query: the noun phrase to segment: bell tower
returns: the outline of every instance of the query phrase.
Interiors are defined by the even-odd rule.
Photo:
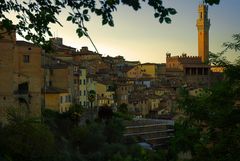
[[[208,19],[208,8],[207,4],[203,1],[203,3],[202,3],[198,6],[198,10],[199,16],[197,20],[197,24],[196,24],[198,31],[198,56],[201,57],[202,62],[204,63],[208,63],[209,59],[209,35],[210,23],[210,19]]]

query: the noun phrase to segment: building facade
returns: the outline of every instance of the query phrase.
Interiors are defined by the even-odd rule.
[[[130,78],[137,78],[135,79],[142,78],[156,78],[157,76],[157,64],[151,63],[143,63],[145,64],[140,64],[135,66],[128,71],[127,73],[127,77]]]
[[[1,37],[0,40],[0,45],[1,49],[0,56],[0,77],[1,75],[0,84],[0,109],[1,121],[5,122],[8,109],[13,108],[23,113],[32,117],[39,117],[41,114],[41,66],[41,55],[42,51],[39,47],[32,44],[22,41],[16,41],[16,35],[15,31],[10,32],[10,33],[3,29],[1,29],[0,32]]]

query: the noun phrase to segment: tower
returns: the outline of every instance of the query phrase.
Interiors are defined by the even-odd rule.
[[[210,19],[208,19],[208,7],[203,0],[203,3],[198,6],[198,10],[199,16],[197,20],[197,24],[196,24],[198,31],[198,56],[202,58],[201,59],[203,63],[207,63],[209,59],[209,33],[210,23]]]

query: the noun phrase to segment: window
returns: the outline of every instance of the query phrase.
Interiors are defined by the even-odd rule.
[[[203,75],[203,71],[202,68],[198,68],[198,75]]]
[[[68,95],[66,97],[66,102],[71,102],[71,97],[72,96]]]
[[[66,102],[69,102],[69,98],[70,97],[66,96],[65,97]]]
[[[51,70],[49,71],[51,76],[53,75],[53,69],[49,69]]]
[[[186,75],[190,75],[190,68],[186,68]]]
[[[82,94],[81,89],[79,92],[80,97]]]
[[[86,91],[84,89],[84,96],[86,96]]]
[[[196,68],[192,68],[192,75],[196,75]]]
[[[23,62],[25,63],[29,63],[30,62],[30,58],[29,55],[23,55]]]
[[[80,78],[79,82],[80,86],[82,84],[82,80]]]
[[[63,98],[64,97],[60,96],[60,103],[63,103]]]
[[[203,17],[203,13],[201,11],[200,13],[200,19],[204,18]]]
[[[83,82],[84,86],[86,84],[86,80],[84,78]]]
[[[208,75],[208,68],[204,68],[204,75]]]
[[[49,81],[49,87],[53,86],[52,85],[52,81]]]

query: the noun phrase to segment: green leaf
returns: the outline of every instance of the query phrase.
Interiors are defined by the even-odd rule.
[[[156,18],[157,18],[161,15],[159,13],[155,13],[154,16]]]
[[[84,11],[83,9],[83,14],[88,14],[88,10],[86,8]]]
[[[76,18],[72,18],[72,23],[75,23],[76,22]]]
[[[83,33],[82,29],[78,28],[76,31],[76,32],[78,35],[80,39],[83,35]]]
[[[33,24],[29,24],[28,26],[31,30],[34,26]]]
[[[220,0],[205,0],[205,2],[211,5],[215,4],[219,4],[220,2]]]
[[[102,25],[104,25],[108,23],[108,20],[107,19],[103,19],[102,21]]]
[[[47,31],[49,36],[52,37],[53,36],[51,32],[52,31]]]
[[[175,9],[171,8],[168,9],[168,10],[171,15],[175,15],[177,12]]]
[[[26,35],[25,38],[26,40],[30,40],[31,38],[31,36],[30,35]]]
[[[67,21],[71,21],[73,17],[72,16],[68,16],[67,19]]]
[[[17,15],[16,18],[20,19],[22,17],[19,15]]]
[[[169,17],[165,17],[164,19],[167,24],[170,24],[171,23],[171,19]]]
[[[163,23],[163,19],[164,21],[163,17],[160,17],[159,20],[160,23]]]
[[[95,9],[95,12],[98,16],[102,14],[102,11],[99,9]]]
[[[113,20],[111,20],[107,23],[112,27],[114,26],[114,24]]]
[[[84,19],[85,21],[89,21],[89,17],[86,15],[84,15]]]

